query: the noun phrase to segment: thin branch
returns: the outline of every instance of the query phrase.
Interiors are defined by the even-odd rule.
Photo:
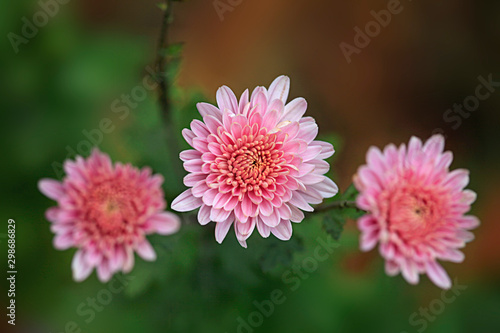
[[[167,51],[169,44],[169,29],[172,13],[172,4],[171,0],[165,0],[165,7],[158,44],[156,64],[157,71],[161,78],[158,89],[160,106],[163,117],[167,121],[170,115],[169,89],[169,85],[167,73],[168,66]]]
[[[334,209],[353,208],[360,210],[359,209],[356,205],[356,202],[354,201],[341,200],[339,201],[331,202],[331,203],[323,205],[321,205],[315,208],[314,212],[323,212]]]
[[[175,135],[173,120],[172,108],[170,96],[170,85],[171,83],[168,76],[169,58],[169,35],[170,25],[172,21],[173,9],[173,2],[176,0],[164,0],[162,23],[157,46],[157,56],[155,62],[155,66],[158,76],[159,74],[158,97],[158,101],[164,124],[166,140],[169,145],[168,151],[170,163],[172,167],[172,171],[175,175],[175,178],[180,180],[182,183],[183,174],[182,165],[173,161],[178,161],[179,144]]]

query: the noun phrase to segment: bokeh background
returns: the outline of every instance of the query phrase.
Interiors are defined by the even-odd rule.
[[[156,92],[148,90],[146,98],[128,107],[131,113],[117,112],[120,98],[142,84],[153,65],[162,14],[155,1],[105,0],[72,1],[59,5],[58,12],[14,53],[8,33],[22,34],[25,16],[30,22],[42,6],[34,0],[21,0],[4,3],[0,12],[1,118],[0,122],[2,161],[0,202],[1,212],[0,248],[6,253],[7,218],[17,221],[17,327],[7,325],[3,309],[0,327],[1,332],[343,332],[500,332],[500,227],[499,219],[500,155],[500,87],[455,129],[443,118],[446,111],[475,93],[479,75],[500,82],[500,2],[459,0],[427,1],[401,1],[401,11],[348,63],[339,46],[343,42],[353,44],[356,26],[362,28],[373,19],[369,11],[387,9],[388,1],[311,1],[219,0],[231,8],[219,15],[212,0],[189,0],[175,4],[170,41],[184,43],[180,60],[174,56],[170,74],[175,81],[171,96],[175,116],[168,134],[161,122]],[[226,83],[238,94],[257,85],[267,85],[281,73],[291,76],[291,97],[305,96],[309,104],[308,114],[316,117],[322,138],[333,142],[337,151],[331,176],[345,190],[370,145],[407,142],[412,134],[425,139],[438,130],[447,136],[447,147],[455,153],[453,168],[464,167],[471,170],[471,188],[479,194],[472,211],[483,223],[475,233],[477,239],[465,248],[466,260],[461,264],[444,263],[446,270],[463,286],[458,297],[440,308],[441,291],[424,278],[418,286],[409,286],[400,276],[391,278],[384,274],[382,261],[376,252],[358,252],[358,233],[352,220],[347,224],[337,249],[293,290],[281,276],[313,254],[318,238],[328,239],[319,217],[312,217],[295,227],[293,240],[286,243],[253,235],[247,249],[240,248],[231,232],[222,245],[215,243],[212,226],[202,227],[186,220],[180,233],[173,236],[151,238],[160,258],[154,263],[137,262],[124,289],[89,313],[88,298],[105,297],[110,286],[99,283],[94,275],[82,283],[72,282],[70,265],[74,250],[59,252],[52,247],[52,235],[43,212],[53,203],[38,192],[36,182],[43,177],[60,178],[60,163],[77,153],[87,155],[86,133],[94,133],[103,117],[112,120],[113,130],[93,138],[116,161],[131,162],[139,166],[149,165],[167,178],[164,187],[169,203],[182,190],[180,162],[170,157],[185,146],[177,132],[196,117],[195,102],[214,102],[216,89]],[[285,299],[258,327],[243,327],[239,318],[248,323],[257,304],[269,299],[273,289],[281,290]],[[430,319],[414,313],[433,305]],[[2,309],[7,305],[6,289],[2,288]]]

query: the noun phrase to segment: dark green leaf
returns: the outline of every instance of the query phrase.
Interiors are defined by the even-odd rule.
[[[297,237],[293,237],[288,241],[284,242],[280,240],[273,238],[268,239],[259,260],[261,268],[265,272],[271,271],[279,265],[287,267],[291,266],[293,262],[293,257],[294,253],[299,252],[304,250],[304,248],[301,239]]]
[[[352,184],[351,184],[342,195],[342,200],[353,201],[355,201],[357,196],[359,193],[355,186]]]
[[[323,226],[326,232],[331,235],[333,239],[338,240],[343,232],[344,226],[346,222],[344,217],[342,213],[344,210],[340,211],[336,210],[335,211],[331,211],[325,214],[323,220]]]

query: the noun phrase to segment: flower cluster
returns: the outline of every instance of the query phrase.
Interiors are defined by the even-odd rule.
[[[183,182],[188,188],[172,202],[172,209],[182,212],[198,209],[197,215],[200,225],[215,222],[215,240],[221,244],[232,226],[240,245],[247,248],[247,240],[256,229],[264,239],[272,234],[282,241],[292,237],[292,222],[299,223],[305,218],[304,212],[314,212],[313,205],[336,195],[338,189],[335,183],[325,175],[331,166],[324,160],[335,154],[331,143],[316,140],[318,126],[313,118],[304,116],[308,104],[303,97],[287,102],[290,85],[289,77],[281,76],[273,81],[269,88],[256,87],[251,94],[246,89],[238,100],[229,87],[222,86],[216,93],[217,106],[205,103],[196,105],[203,120],[192,120],[190,127],[181,133],[192,148],[179,153],[187,173]],[[361,166],[354,178],[354,185],[360,191],[355,204],[367,213],[358,220],[361,250],[369,251],[378,245],[389,275],[401,273],[408,282],[415,284],[419,282],[419,275],[425,273],[438,287],[451,288],[450,278],[437,260],[461,262],[465,256],[459,249],[474,238],[471,230],[480,224],[477,217],[466,215],[477,195],[466,187],[469,181],[468,171],[463,169],[449,171],[453,153],[444,151],[444,138],[437,134],[424,143],[413,136],[408,145],[389,145],[382,151],[374,147],[368,151],[366,165]],[[145,260],[155,260],[156,254],[145,236],[152,233],[168,235],[176,232],[180,226],[179,217],[167,211],[161,186],[164,179],[147,168],[140,170],[129,165],[113,164],[108,156],[95,149],[87,159],[78,156],[75,161],[66,160],[64,168],[67,175],[62,182],[44,178],[39,183],[39,190],[58,204],[47,210],[46,217],[52,223],[51,230],[55,233],[54,246],[58,249],[78,248],[72,263],[74,279],[80,281],[88,277],[95,267],[100,281],[107,282],[116,271],[129,272],[134,264],[134,251]]]

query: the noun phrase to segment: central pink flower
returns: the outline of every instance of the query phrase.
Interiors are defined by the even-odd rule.
[[[314,211],[310,204],[319,204],[323,198],[334,196],[338,190],[336,184],[323,175],[329,170],[329,164],[324,159],[330,157],[335,151],[330,143],[314,140],[318,132],[318,128],[313,118],[303,116],[308,105],[303,98],[298,98],[285,105],[289,89],[289,78],[281,75],[272,83],[269,89],[257,87],[249,98],[248,89],[243,93],[239,102],[233,92],[227,87],[221,87],[217,93],[218,108],[206,103],[198,103],[198,109],[204,121],[194,120],[191,124],[191,130],[186,129],[182,132],[186,140],[194,149],[183,151],[180,156],[189,174],[184,178],[185,185],[191,187],[173,201],[172,208],[178,211],[188,211],[200,207],[198,218],[202,226],[212,221],[216,222],[216,240],[221,243],[234,222],[236,236],[242,246],[246,247],[246,241],[256,226],[262,237],[267,237],[272,233],[281,240],[288,240],[292,233],[291,222],[301,222],[304,216],[301,210]]]

